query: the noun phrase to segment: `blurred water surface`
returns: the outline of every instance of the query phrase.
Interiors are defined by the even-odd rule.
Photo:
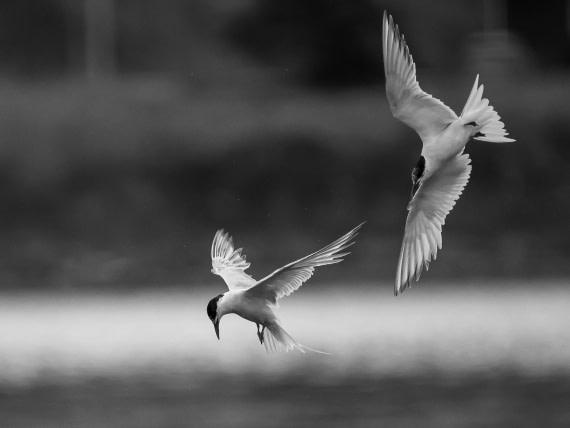
[[[183,374],[190,383],[215,374],[250,374],[256,376],[285,377],[292,373],[323,379],[357,376],[419,375],[429,373],[469,374],[491,371],[501,371],[535,375],[570,372],[570,289],[564,282],[482,283],[472,282],[443,287],[427,282],[398,298],[391,297],[391,284],[315,284],[282,301],[280,315],[286,329],[303,344],[332,353],[332,356],[299,353],[267,354],[257,341],[254,325],[234,315],[225,316],[221,323],[221,341],[216,340],[213,328],[204,311],[208,300],[222,290],[167,289],[118,295],[114,294],[4,294],[0,300],[0,383],[26,385],[48,381],[66,381],[94,377],[120,377]]]
[[[123,294],[2,294],[0,301],[0,425],[14,427],[115,427],[223,427],[302,427],[387,426],[462,427],[500,426],[505,427],[568,426],[570,386],[570,293],[566,282],[531,281],[520,283],[474,281],[440,286],[428,281],[397,298],[392,297],[391,284],[329,284],[316,281],[283,301],[280,314],[287,330],[304,344],[333,353],[328,355],[292,353],[269,354],[258,344],[254,324],[232,315],[223,318],[219,342],[205,312],[206,302],[221,290],[188,287]]]

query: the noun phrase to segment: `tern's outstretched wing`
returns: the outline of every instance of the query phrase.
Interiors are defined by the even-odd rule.
[[[289,264],[277,270],[257,283],[254,287],[251,288],[247,291],[253,296],[265,298],[272,304],[276,304],[279,299],[292,293],[311,277],[314,271],[315,267],[337,263],[342,261],[342,257],[350,253],[348,252],[342,252],[355,243],[352,240],[364,223],[362,223],[335,241],[316,252]]]
[[[212,264],[212,272],[222,277],[230,290],[235,289],[247,289],[257,282],[248,274],[244,272],[251,264],[246,262],[245,255],[241,255],[242,248],[234,250],[233,240],[229,234],[220,229],[216,233],[213,241],[211,250]]]
[[[438,134],[450,123],[457,119],[457,115],[441,101],[424,92],[420,87],[416,79],[416,67],[403,36],[399,32],[398,26],[394,24],[392,17],[388,17],[384,11],[383,26],[383,55],[386,80],[386,91],[391,110],[394,116],[415,130],[424,141],[431,136]]]
[[[436,258],[438,248],[441,249],[442,243],[442,228],[446,217],[453,207],[468,182],[471,170],[470,159],[466,153],[453,158],[441,167],[436,173],[420,184],[408,207],[409,212],[407,217],[404,236],[398,263],[395,286],[395,295],[403,291],[414,277],[418,281],[424,264],[427,270],[430,261]]]

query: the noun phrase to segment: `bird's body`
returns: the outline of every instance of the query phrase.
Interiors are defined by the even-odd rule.
[[[514,141],[509,139],[499,116],[486,98],[482,98],[483,85],[479,86],[477,77],[460,117],[442,102],[423,91],[416,80],[416,68],[404,38],[390,16],[385,11],[383,22],[383,54],[386,79],[386,93],[393,115],[416,131],[422,140],[423,145],[420,158],[412,173],[412,190],[405,230],[399,258],[394,291],[396,295],[404,290],[414,278],[418,280],[423,267],[427,269],[431,260],[435,259],[442,244],[442,229],[446,217],[463,191],[469,179],[471,169],[469,156],[462,153],[468,141],[472,138],[483,141],[500,143]]]
[[[421,154],[426,160],[429,165],[428,171],[437,170],[446,162],[450,159],[461,154],[471,135],[472,130],[468,128],[458,119],[451,123],[439,134],[426,139],[423,145]]]
[[[266,299],[260,296],[253,294],[246,289],[239,289],[237,290],[230,290],[223,295],[218,304],[220,309],[219,313],[220,317],[226,314],[234,313],[247,320],[265,326],[276,321],[277,317],[273,309],[268,303]]]
[[[277,270],[263,279],[257,281],[244,272],[249,266],[239,248],[235,250],[230,236],[221,229],[216,233],[212,246],[212,272],[222,277],[230,290],[214,298],[208,303],[207,311],[219,338],[219,323],[222,316],[233,313],[257,325],[259,341],[269,350],[282,349],[286,350],[297,349],[302,352],[312,349],[300,344],[283,329],[275,311],[278,306],[278,300],[292,293],[311,277],[315,267],[325,265],[339,263],[348,252],[343,252],[354,243],[353,239],[362,225],[361,224],[337,240],[318,251],[289,264]]]

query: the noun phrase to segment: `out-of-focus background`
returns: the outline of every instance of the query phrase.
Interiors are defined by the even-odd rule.
[[[0,405],[0,426],[206,427],[371,426],[481,427],[568,426],[570,422],[570,155],[570,1],[482,1],[416,1],[259,0],[24,0],[0,3]],[[443,249],[417,286],[396,299],[391,292],[411,184],[410,173],[422,148],[417,134],[392,117],[385,96],[381,47],[382,12],[389,10],[409,42],[422,88],[460,112],[477,74],[516,144],[473,142],[466,147],[473,161],[471,181],[445,224]],[[364,220],[368,220],[345,262],[318,270],[311,283],[285,301],[280,311],[285,327],[301,342],[334,355],[266,354],[257,341],[253,324],[233,316],[223,318],[219,343],[204,310],[208,300],[226,289],[221,279],[210,274],[210,244],[216,229],[224,227],[252,262],[249,272],[257,278],[328,243]]]

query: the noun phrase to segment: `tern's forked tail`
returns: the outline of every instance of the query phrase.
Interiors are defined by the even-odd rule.
[[[489,105],[489,100],[482,97],[484,86],[478,86],[479,75],[477,75],[474,85],[461,115],[465,126],[473,126],[472,138],[483,141],[500,143],[507,142],[512,142],[516,140],[506,137],[508,134],[504,128],[503,122],[501,122],[500,117],[491,105]]]
[[[276,322],[266,326],[264,333],[264,344],[267,351],[278,351],[282,350],[287,351],[296,349],[303,353],[307,351],[323,354],[330,355],[329,353],[316,350],[301,344],[292,337]]]

